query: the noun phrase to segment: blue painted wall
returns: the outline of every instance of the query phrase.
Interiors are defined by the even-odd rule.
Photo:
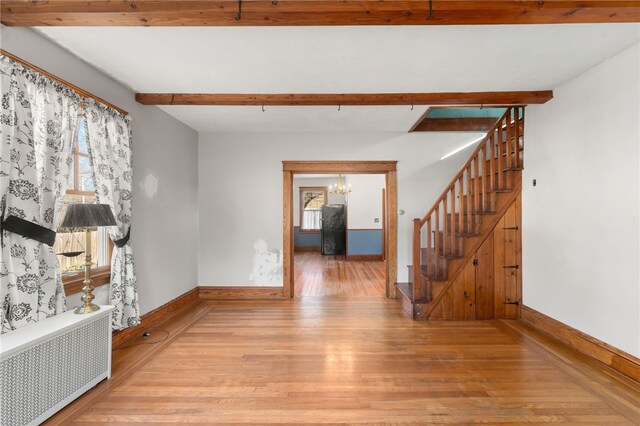
[[[348,230],[347,249],[347,255],[382,255],[383,231],[380,229],[365,229],[363,230]]]
[[[320,247],[321,243],[321,237],[320,233],[300,233],[300,227],[295,225],[294,230],[294,246],[311,246]]]
[[[493,117],[497,118],[503,115],[506,110],[505,108],[482,108],[484,109],[476,108],[439,108],[435,109],[432,109],[427,116],[429,118],[452,118],[475,117]]]

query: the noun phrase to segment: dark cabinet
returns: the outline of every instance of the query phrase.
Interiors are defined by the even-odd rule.
[[[334,204],[327,204],[322,207],[321,249],[323,255],[342,255],[346,254],[346,211],[344,205]]]

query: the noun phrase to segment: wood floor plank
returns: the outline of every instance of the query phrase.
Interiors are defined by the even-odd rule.
[[[207,301],[208,310],[143,365],[113,387],[75,420],[75,424],[229,423],[280,424],[354,423],[519,424],[531,422],[600,425],[635,424],[640,412],[640,391],[623,380],[618,383],[608,369],[591,363],[579,354],[559,349],[553,344],[533,336],[515,320],[508,323],[497,321],[446,321],[416,322],[407,320],[398,301],[363,295],[359,297],[309,297],[278,301]]]
[[[299,252],[294,254],[294,265],[295,297],[330,297],[350,296],[385,297],[385,264],[381,261],[364,261],[346,260],[344,256],[325,256],[317,252]]]

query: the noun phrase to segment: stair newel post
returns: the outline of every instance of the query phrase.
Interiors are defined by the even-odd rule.
[[[466,169],[466,202],[467,224],[467,231],[469,234],[473,233],[473,223],[471,193],[472,195],[471,188],[471,167],[469,164]]]
[[[514,114],[514,145],[515,163],[514,168],[520,168],[520,145],[519,141],[520,137],[519,111],[519,107],[513,108]]]
[[[463,183],[463,176],[464,172],[460,174],[458,182],[458,211],[459,209],[458,218],[458,228],[461,236],[464,232],[464,206]]]
[[[421,229],[421,219],[416,218],[413,221],[414,228],[413,233],[413,251],[412,255],[413,269],[413,300],[422,300],[422,291],[421,266],[421,237],[420,233]]]
[[[506,128],[506,152],[507,168],[511,169],[513,167],[512,162],[512,151],[511,142],[512,138],[511,121],[511,108],[507,109]]]
[[[502,129],[503,123],[502,119],[498,125],[497,134],[497,143],[498,147],[497,151],[498,173],[498,189],[504,189],[503,184],[503,179],[504,181],[503,175],[504,171],[503,162],[503,157],[502,153],[503,149],[503,131]]]
[[[435,233],[434,238],[434,275],[439,276],[440,263],[439,260],[440,246],[439,229],[440,229],[439,224],[439,215],[440,217],[439,207],[440,201],[438,201],[438,205],[435,210],[434,215],[434,229]]]
[[[428,217],[426,222],[427,228],[426,243],[427,253],[426,257],[427,273],[428,276],[432,276],[433,272],[433,268],[432,264],[434,259],[434,255],[432,253],[432,234],[431,221],[431,217]]]

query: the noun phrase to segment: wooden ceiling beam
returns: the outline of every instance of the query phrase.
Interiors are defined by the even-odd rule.
[[[0,4],[0,21],[6,26],[279,26],[334,25],[476,25],[499,24],[554,24],[589,23],[640,22],[640,0],[436,0],[430,1],[420,0],[243,0],[240,14],[237,0],[183,0],[179,1],[147,0],[94,0],[90,1],[64,0],[47,1],[39,0],[3,0]]]
[[[543,104],[553,98],[552,90],[542,91],[481,92],[412,93],[377,93],[355,94],[217,94],[195,93],[191,94],[177,93],[138,93],[134,96],[138,102],[147,105],[230,105],[278,106],[296,105],[303,106],[364,106],[387,105],[442,105],[497,106]]]

